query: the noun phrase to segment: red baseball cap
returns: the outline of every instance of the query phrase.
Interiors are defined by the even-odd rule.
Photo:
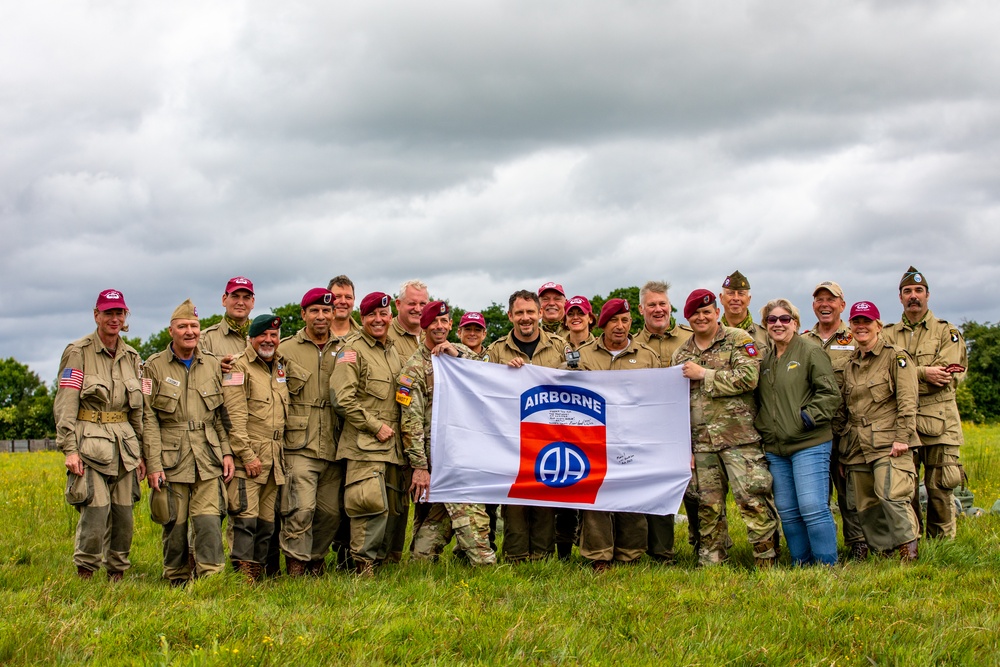
[[[564,289],[562,285],[554,282],[545,282],[538,290],[538,296],[540,296],[545,292],[551,290],[558,292],[561,295],[565,297],[566,295]]]
[[[229,280],[226,286],[225,293],[229,294],[241,289],[249,291],[253,296],[254,292],[253,283],[248,279],[240,275]]]
[[[856,317],[863,317],[874,321],[876,320],[880,320],[880,314],[875,304],[867,301],[861,301],[852,305],[850,312],[849,320],[853,319]]]
[[[593,313],[592,305],[586,297],[577,295],[567,300],[565,304],[565,313],[568,315],[570,308],[577,308],[590,318],[591,322],[596,322],[596,318]]]
[[[113,309],[123,309],[127,311],[128,309],[123,296],[120,291],[112,289],[107,289],[99,293],[95,307],[100,312]]]
[[[473,311],[469,311],[464,314],[461,319],[459,324],[459,328],[469,325],[476,325],[486,329],[486,324],[485,319],[481,313]]]

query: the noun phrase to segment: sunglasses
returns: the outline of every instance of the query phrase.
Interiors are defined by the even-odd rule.
[[[766,318],[766,324],[772,325],[778,322],[786,325],[792,322],[793,318],[789,315],[783,315],[777,316],[771,315]]]

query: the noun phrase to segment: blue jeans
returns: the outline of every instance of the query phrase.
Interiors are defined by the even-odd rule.
[[[799,565],[817,563],[832,565],[838,563],[836,529],[828,502],[830,478],[830,459],[832,442],[828,441],[787,456],[766,453],[773,480],[773,494],[793,564]]]

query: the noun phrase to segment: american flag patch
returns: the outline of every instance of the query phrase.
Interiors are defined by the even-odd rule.
[[[60,377],[59,388],[67,388],[81,390],[84,377],[82,370],[71,368],[66,368]]]
[[[337,363],[356,363],[357,359],[357,355],[355,350],[351,349],[352,350],[344,350],[339,353],[337,359]]]
[[[240,372],[230,372],[223,375],[222,386],[242,386],[244,383],[244,373]]]
[[[151,378],[141,378],[141,390],[142,394],[147,395],[151,395],[152,389],[152,382]]]

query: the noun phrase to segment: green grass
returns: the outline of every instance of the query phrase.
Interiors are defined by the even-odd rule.
[[[0,534],[0,664],[81,663],[210,665],[535,663],[539,664],[788,665],[987,665],[1000,663],[1000,515],[960,520],[957,540],[951,543],[921,543],[920,563],[905,567],[887,559],[836,567],[754,571],[741,521],[731,521],[735,544],[730,565],[708,570],[694,569],[694,556],[678,530],[679,565],[670,567],[647,564],[618,568],[598,577],[580,563],[545,562],[475,571],[446,557],[438,564],[416,563],[385,567],[373,581],[332,573],[318,580],[272,580],[251,589],[232,573],[199,581],[184,590],[170,589],[160,577],[159,527],[149,520],[146,500],[137,506],[133,567],[122,584],[109,585],[102,574],[87,582],[76,579],[70,562],[76,514],[61,499],[64,476],[60,454],[0,454],[0,503],[5,521]],[[989,509],[1000,493],[997,445],[1000,427],[969,426],[962,456],[978,506]]]

